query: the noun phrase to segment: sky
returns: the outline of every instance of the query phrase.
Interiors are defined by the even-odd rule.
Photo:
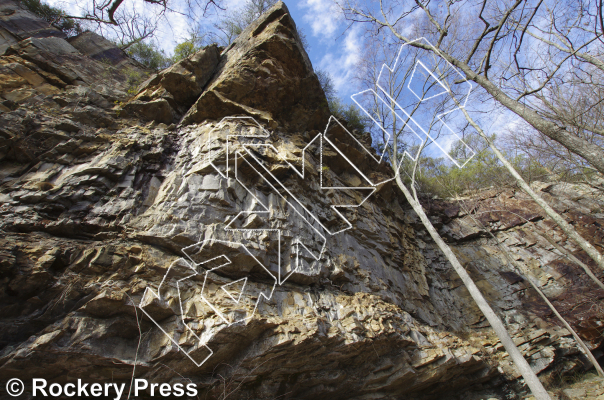
[[[350,103],[350,96],[358,91],[351,81],[362,47],[362,33],[358,27],[347,28],[346,22],[338,11],[332,0],[290,0],[285,2],[298,28],[305,34],[310,47],[309,56],[315,70],[323,70],[329,73],[339,97],[347,103]],[[187,38],[191,22],[183,15],[176,13],[167,13],[165,18],[161,24],[157,36],[157,42],[167,54],[172,54],[175,45]],[[51,6],[57,6],[77,15],[82,14],[80,5],[91,4],[93,0],[46,0]],[[143,0],[133,0],[123,3],[121,7],[133,7],[140,13],[151,13],[159,7],[144,4]],[[243,2],[239,0],[222,0],[221,4],[225,7],[227,11],[237,9]],[[208,24],[212,22],[212,18],[219,18],[225,14],[209,13],[214,14],[199,20]],[[170,4],[177,9],[184,4],[184,0],[172,0]]]
[[[323,70],[331,76],[338,97],[346,104],[352,104],[350,96],[360,91],[353,78],[364,47],[364,33],[360,25],[349,25],[339,11],[333,0],[286,0],[285,2],[299,30],[305,34],[309,47],[309,57],[315,70]],[[156,35],[156,42],[168,55],[172,55],[175,45],[188,38],[192,23],[185,15],[170,12],[163,18]],[[200,17],[199,21],[207,26],[217,19],[223,18],[227,12],[236,10],[244,2],[240,0],[222,0],[221,4],[227,11],[214,10],[204,17]],[[91,4],[93,0],[45,0],[52,5],[60,7],[74,14],[83,14],[78,5]],[[120,7],[131,7],[140,13],[151,15],[161,7],[150,5],[142,0],[127,0]],[[171,7],[183,10],[186,0],[170,0]],[[447,149],[456,137],[452,136],[444,145]],[[96,0],[99,2],[112,0]]]
[[[310,46],[309,56],[315,70],[320,69],[328,72],[331,76],[338,95],[348,103],[350,96],[358,91],[356,86],[351,82],[363,47],[363,35],[358,25],[347,29],[348,25],[331,0],[303,0],[286,2],[294,20],[299,28],[305,33]]]
[[[347,103],[350,103],[350,96],[358,91],[356,85],[350,84],[362,49],[363,35],[358,26],[347,30],[348,25],[339,11],[333,0],[286,0],[285,2],[296,24],[297,28],[305,34],[310,48],[309,57],[315,70],[323,70],[328,72],[331,76],[339,97]],[[223,4],[229,7],[236,8],[242,0],[224,0]]]
[[[309,57],[315,70],[327,71],[331,76],[339,97],[346,103],[351,102],[350,96],[359,91],[351,81],[362,50],[363,38],[361,30],[358,26],[347,29],[348,25],[339,11],[333,0],[286,0],[285,2],[296,24],[297,28],[305,34],[310,48]],[[226,0],[227,8],[239,5],[241,0]]]

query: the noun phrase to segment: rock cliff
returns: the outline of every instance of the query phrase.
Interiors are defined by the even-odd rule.
[[[42,378],[61,383],[77,380],[130,383],[133,377],[160,383],[196,383],[200,398],[426,399],[515,398],[526,392],[509,358],[450,266],[446,263],[394,186],[384,184],[371,194],[362,188],[362,177],[344,155],[361,165],[370,159],[362,146],[370,140],[350,134],[329,116],[325,98],[285,5],[280,2],[244,31],[228,49],[211,46],[148,79],[136,88],[134,83],[148,72],[91,32],[70,40],[10,1],[0,0],[0,231],[0,380]],[[521,193],[510,190],[492,190],[459,201],[427,201],[432,220],[447,238],[536,371],[553,386],[561,375],[583,371],[588,367],[569,332],[560,325],[509,262],[505,250],[539,279],[546,293],[600,357],[603,330],[601,301],[604,295],[569,258],[536,232],[547,230],[559,245],[590,263]],[[582,231],[602,247],[603,201],[583,186],[542,185],[542,193]],[[372,173],[387,176],[387,168]]]

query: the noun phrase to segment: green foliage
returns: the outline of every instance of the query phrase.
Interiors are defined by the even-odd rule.
[[[333,83],[332,79],[328,72],[324,70],[317,70],[316,73],[322,88],[328,101],[332,101],[337,100],[336,93]]]
[[[148,68],[157,71],[168,67],[196,53],[203,47],[200,42],[199,38],[192,36],[190,38],[176,45],[174,49],[174,55],[171,57],[166,56],[163,50],[158,47],[154,42],[139,42],[129,47],[126,51],[130,56]]]
[[[331,77],[327,71],[323,70],[317,70],[316,73],[320,84],[327,99],[330,112],[341,122],[345,123],[346,127],[351,131],[358,131],[359,133],[367,131],[372,121],[356,105],[350,104],[344,104],[338,96]]]
[[[132,69],[126,69],[124,72],[127,78],[127,83],[128,87],[127,89],[127,93],[132,96],[136,94],[138,90],[138,86],[146,79],[148,78],[149,74],[147,73],[143,73],[138,70]]]
[[[474,156],[463,168],[459,168],[444,158],[421,157],[416,173],[416,186],[420,192],[426,195],[447,198],[468,194],[489,187],[513,187],[516,183],[506,167],[502,165],[496,156],[487,146],[484,140],[476,134],[465,137],[464,142],[477,151]],[[504,154],[507,159],[524,179],[529,183],[536,180],[544,180],[549,174],[548,169],[540,164],[535,160],[530,159],[524,155],[509,154]],[[470,155],[467,151],[467,147],[459,141],[454,143],[449,154],[456,159],[465,159]],[[413,165],[408,158],[403,163],[401,172],[405,180],[410,184]]]
[[[175,63],[190,56],[199,51],[199,47],[198,47],[191,41],[187,40],[175,46],[174,51],[174,55],[172,58],[172,62]]]
[[[126,49],[126,53],[135,60],[151,70],[157,71],[166,68],[172,64],[172,60],[165,55],[164,51],[157,46],[154,42],[138,42]]]
[[[357,131],[360,133],[367,131],[372,121],[362,112],[360,108],[353,104],[344,104],[339,98],[335,97],[330,101],[328,101],[330,111],[337,119],[345,123],[347,127],[351,131]]]
[[[123,107],[125,103],[123,101],[115,100],[114,103],[117,106],[114,108],[116,113],[116,117],[119,118]]]
[[[68,37],[75,36],[83,32],[81,25],[76,21],[70,18],[65,18],[66,14],[65,11],[59,8],[53,7],[40,0],[20,0],[20,3],[28,10],[34,14],[48,22],[65,33]]]

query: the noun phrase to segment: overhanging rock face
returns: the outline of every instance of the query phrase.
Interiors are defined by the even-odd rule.
[[[284,3],[279,2],[242,32],[232,45],[224,51],[214,76],[201,96],[183,119],[183,124],[197,123],[209,119],[218,119],[223,116],[241,114],[252,115],[266,123],[275,121],[285,128],[293,130],[316,129],[324,129],[329,113],[326,100],[307,54],[303,48],[293,20]]]
[[[246,30],[229,49],[210,46],[133,88],[123,68],[97,60],[97,41],[70,44],[60,37],[18,39],[0,59],[0,383],[17,376],[26,382],[38,377],[53,382],[76,381],[129,384],[133,376],[154,383],[194,383],[201,398],[258,399],[456,399],[513,398],[524,391],[506,353],[461,283],[392,186],[386,185],[360,205],[342,212],[352,227],[335,234],[316,235],[321,225],[335,233],[342,220],[331,205],[362,203],[363,194],[336,188],[357,186],[360,180],[353,168],[332,149],[322,148],[312,129],[323,131],[327,122],[325,98],[285,5],[280,2]],[[583,371],[583,360],[568,331],[560,327],[494,245],[486,241],[458,203],[430,202],[430,217],[451,244],[541,379],[553,381],[560,371]],[[593,288],[522,220],[486,211],[506,207],[550,232],[560,244],[573,248],[515,191],[486,191],[469,205],[485,213],[481,221],[494,227],[494,231],[544,284],[547,293],[594,349],[601,344],[601,311],[588,300],[601,300],[604,294]],[[543,195],[599,242],[603,203],[576,197],[588,189],[551,187]],[[330,137],[340,149],[351,143],[345,129],[337,128]],[[568,296],[585,296],[582,306],[571,308]],[[355,162],[366,163],[369,156],[360,152]]]

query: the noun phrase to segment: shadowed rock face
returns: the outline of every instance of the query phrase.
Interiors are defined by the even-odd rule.
[[[509,189],[497,190],[491,188],[466,199],[455,201],[432,201],[426,205],[432,215],[433,221],[441,226],[441,235],[457,245],[457,249],[480,270],[487,271],[494,261],[508,265],[512,262],[521,262],[540,283],[543,290],[555,307],[591,347],[597,357],[602,357],[604,353],[599,349],[603,344],[601,320],[604,316],[604,309],[598,305],[604,298],[604,291],[587,276],[583,269],[555,247],[554,242],[586,264],[601,280],[604,274],[590,258],[560,230],[556,224],[545,217],[541,209],[523,192]],[[599,248],[604,243],[602,196],[598,190],[583,184],[534,182],[535,190],[559,213],[574,224],[578,232]],[[552,324],[563,326],[560,322],[531,289],[524,294],[528,307],[539,317]],[[526,290],[528,282],[510,265],[506,272],[494,267],[500,277],[494,279],[504,279],[517,290]],[[488,228],[496,238],[489,236],[484,228]],[[489,262],[476,262],[484,257]],[[507,249],[509,258],[504,254],[503,249]]]
[[[325,128],[325,99],[285,6],[281,2],[254,23],[226,50],[209,47],[144,82],[134,98],[128,98],[128,73],[83,53],[63,39],[19,39],[0,58],[0,380],[42,378],[55,382],[119,382],[129,386],[132,375],[158,383],[195,382],[202,398],[227,398],[364,399],[459,399],[512,398],[523,391],[516,370],[457,277],[393,187],[387,184],[361,206],[344,212],[353,228],[327,237],[325,251],[317,261],[308,255],[321,246],[312,226],[301,217],[293,196],[333,232],[341,221],[329,206],[336,204],[358,204],[363,197],[355,192],[320,188],[320,172],[326,186],[352,186],[361,179],[333,149],[320,149],[309,132]],[[555,240],[587,261],[521,194],[510,191],[485,192],[465,202],[427,202],[431,218],[447,238],[536,371],[546,380],[554,380],[559,372],[581,372],[584,361],[570,335],[551,316],[497,247],[487,240],[464,207],[483,213],[478,217],[543,284],[546,292],[594,349],[601,344],[601,313],[595,305],[602,297],[552,246],[535,236],[526,221],[488,211],[505,208],[552,232]],[[600,244],[603,202],[581,187],[566,189],[556,186],[544,189],[545,196]],[[247,118],[222,121],[222,117],[252,115],[272,131],[264,140],[279,149],[279,153],[258,146],[248,158],[232,158],[256,140],[263,129]],[[289,188],[287,197],[257,172],[262,164]],[[279,250],[290,251],[281,259],[283,271],[291,274],[283,285],[274,284]],[[351,146],[343,129],[331,137],[339,149]],[[589,296],[577,309],[570,306],[572,296]],[[293,253],[294,239],[306,245],[309,252]],[[225,229],[229,228],[268,229],[257,234]],[[270,212],[240,215],[240,211],[257,211],[259,202]],[[198,362],[208,356],[208,346],[214,353],[199,368],[183,352]],[[302,258],[301,268],[293,270],[296,253]],[[232,263],[223,265],[219,255],[227,255]],[[230,145],[228,178],[226,143]],[[246,143],[243,134],[257,135]],[[362,152],[357,162],[369,162]],[[292,168],[306,173],[301,179]]]
[[[125,70],[129,68],[144,69],[142,65],[132,59],[121,49],[112,42],[93,32],[88,31],[76,36],[68,39],[70,44],[83,54],[88,56],[93,59],[101,62],[115,66],[119,66]]]

